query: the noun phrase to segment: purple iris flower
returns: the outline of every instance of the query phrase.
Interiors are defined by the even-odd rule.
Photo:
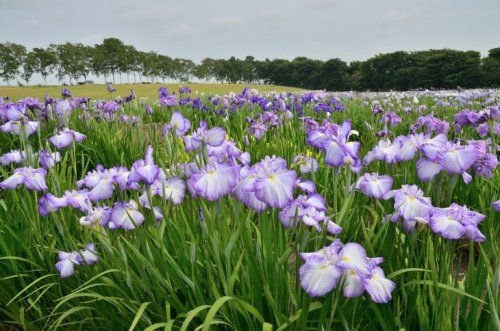
[[[95,245],[96,244],[90,243],[85,246],[85,249],[80,251],[80,253],[83,263],[84,261],[87,265],[91,265],[97,263],[99,259],[97,253],[97,251]]]
[[[26,160],[26,154],[24,151],[18,150],[13,150],[0,156],[0,164],[4,166],[8,166],[11,164],[18,164]]]
[[[191,88],[190,88],[186,86],[187,87],[182,87],[179,89],[179,93],[184,94],[193,92],[191,90]]]
[[[347,141],[353,132],[351,129],[351,124],[348,119],[339,126],[335,124],[327,123],[320,129],[308,132],[307,143],[310,145],[325,151],[325,163],[331,166],[338,167],[345,165],[349,165],[354,172],[359,172],[362,166],[359,157],[360,142]]]
[[[437,118],[432,115],[429,115],[418,118],[415,124],[411,127],[410,132],[414,132],[422,127],[426,127],[426,133],[429,134],[434,133],[439,134],[443,133],[446,134],[450,129],[449,122],[441,120]]]
[[[449,208],[435,208],[431,211],[430,216],[429,225],[432,231],[447,239],[459,239],[464,237],[477,242],[482,242],[485,240],[485,236],[478,230],[478,224],[485,219],[485,215],[470,210],[465,206],[461,206],[453,202]]]
[[[343,292],[345,297],[352,298],[360,296],[366,291],[375,303],[385,303],[391,300],[392,296],[392,292],[395,288],[395,284],[386,278],[384,272],[378,265],[383,262],[383,258],[368,258],[363,247],[355,243],[348,243],[344,245],[338,240],[316,252],[310,253],[301,253],[301,257],[305,262],[301,267],[299,271],[301,281],[301,285],[310,296],[322,296],[336,288],[342,276],[344,276],[343,287]]]
[[[89,198],[89,194],[88,190],[83,189],[85,190],[78,190],[65,191],[64,198],[66,199],[67,205],[80,210],[80,211],[85,212],[89,211],[91,208],[91,202]]]
[[[322,230],[322,223],[327,223],[327,231],[331,234],[339,234],[343,229],[333,222],[325,215],[326,207],[326,202],[323,196],[317,193],[313,193],[307,196],[301,195],[282,210],[279,214],[279,218],[282,224],[286,227],[295,226],[297,221],[300,221],[307,225],[312,226],[319,232]]]
[[[256,197],[255,190],[255,184],[258,178],[257,166],[253,165],[252,167],[246,166],[240,168],[239,175],[239,182],[235,187],[232,193],[238,200],[242,202],[248,207],[258,212],[261,212],[267,208],[267,204]]]
[[[187,183],[192,193],[199,195],[210,201],[215,201],[232,192],[238,181],[238,177],[239,167],[226,164],[213,162],[203,167],[197,172],[192,174]]]
[[[399,153],[401,147],[398,142],[391,143],[391,141],[387,139],[383,139],[365,156],[364,160],[363,160],[366,166],[375,160],[383,161],[388,164],[396,162],[396,157]]]
[[[416,166],[417,170],[417,174],[419,178],[422,182],[427,182],[431,181],[434,177],[436,175],[440,172],[441,172],[443,168],[439,162],[430,160],[424,157],[424,158],[419,159]]]
[[[65,87],[63,87],[61,93],[61,94],[63,98],[67,98],[72,97],[72,93]]]
[[[380,106],[378,103],[374,103],[371,110],[374,115],[382,114],[384,111]]]
[[[66,278],[72,276],[74,273],[74,265],[80,265],[82,262],[82,258],[79,252],[75,251],[73,252],[69,252],[59,251],[58,254],[59,261],[54,265],[60,274],[61,278]]]
[[[20,120],[26,117],[26,111],[23,107],[19,107],[18,105],[13,103],[9,103],[4,106],[5,107],[0,108],[0,119],[4,121],[22,121]]]
[[[390,126],[394,126],[400,123],[401,123],[402,120],[398,115],[391,111],[385,112],[381,119],[381,122],[389,124]]]
[[[428,137],[420,138],[418,139],[418,143],[419,149],[426,158],[432,161],[437,161],[439,155],[445,147],[448,141],[445,134],[439,134],[432,138]]]
[[[65,115],[69,117],[69,115],[71,112],[73,108],[73,106],[68,99],[59,99],[55,101],[54,107],[54,111],[59,118],[61,118]]]
[[[169,124],[165,125],[163,129],[163,134],[165,135],[168,131],[172,130],[176,130],[175,131],[176,136],[184,136],[189,130],[191,126],[191,124],[189,120],[183,117],[182,113],[178,111],[174,111],[172,115],[172,117]]]
[[[50,138],[49,139],[50,143],[56,147],[56,148],[61,149],[65,148],[69,146],[74,142],[80,142],[86,139],[86,136],[82,134],[67,128],[64,128],[64,129],[54,136]]]
[[[96,248],[93,243],[88,243],[84,250],[69,252],[59,251],[58,254],[59,261],[57,262],[55,266],[62,278],[66,278],[72,276],[74,273],[74,265],[80,265],[85,264],[90,265],[94,264],[98,261],[98,257]]]
[[[60,208],[69,206],[68,205],[67,198],[64,196],[60,198],[57,197],[49,193],[44,195],[40,198],[38,204],[39,202],[38,210],[41,216],[47,216],[58,211]]]
[[[126,230],[130,230],[134,229],[139,226],[144,222],[145,217],[138,209],[137,203],[133,199],[128,202],[116,202],[113,207],[109,218],[108,227],[113,230],[113,229],[122,228]]]
[[[0,188],[10,190],[16,189],[19,185],[23,184],[26,188],[30,190],[43,191],[47,190],[45,179],[47,172],[45,169],[41,168],[34,169],[33,167],[15,168],[14,174],[6,179],[0,183]]]
[[[498,164],[498,160],[496,155],[492,154],[491,147],[487,141],[469,141],[469,145],[475,149],[477,153],[477,158],[473,165],[474,173],[488,179],[493,177],[493,173],[496,168]]]
[[[165,95],[162,93],[159,97],[159,101],[161,106],[176,106],[178,103],[177,95],[175,94],[169,94]],[[167,92],[168,94],[168,91]]]
[[[476,150],[471,146],[462,146],[458,145],[448,142],[444,147],[443,151],[438,155],[438,159],[441,165],[445,171],[451,174],[458,174],[462,175],[465,183],[469,183],[473,178],[465,171],[470,168],[478,158],[478,154]]]
[[[314,253],[301,253],[300,255],[305,263],[301,266],[299,271],[301,284],[302,288],[306,291],[309,296],[315,297],[325,295],[334,289],[335,289],[343,273],[343,269],[336,264],[340,259],[338,253],[342,246],[339,240],[337,240],[330,245]]]
[[[386,176],[381,176],[376,173],[371,174],[367,173],[360,177],[356,185],[356,188],[362,191],[366,196],[378,199],[383,199],[386,194],[390,191],[392,187],[393,181],[392,177],[385,175]]]
[[[83,226],[92,227],[97,225],[106,226],[109,222],[111,215],[111,208],[107,207],[96,207],[90,210],[89,210],[87,215],[80,218],[79,223]]]
[[[145,109],[147,115],[152,115],[153,113],[153,108],[148,104],[146,104]]]
[[[424,139],[424,134],[411,134],[407,136],[399,136],[393,141],[400,145],[398,152],[395,157],[395,162],[404,162],[412,160],[415,156],[420,146]]]
[[[297,188],[301,190],[306,193],[315,193],[316,191],[316,187],[313,181],[309,180],[305,180],[301,178],[298,178],[295,183],[295,188]]]
[[[255,121],[255,122],[251,124],[247,131],[248,134],[253,136],[254,137],[258,140],[259,140],[264,136],[268,129],[268,127],[263,123],[259,121]]]
[[[107,84],[107,90],[109,93],[113,93],[117,91],[116,90],[113,86],[111,82]]]
[[[166,87],[159,87],[158,90],[158,94],[159,98],[167,97],[169,93],[168,92],[168,88]]]
[[[114,189],[115,189],[113,177],[109,171],[106,171],[98,173],[98,181],[95,183],[87,183],[87,187],[91,189],[88,195],[89,200],[93,202],[103,201],[109,199],[113,196]]]
[[[223,144],[226,138],[226,133],[223,129],[219,127],[215,127],[207,131],[207,126],[205,122],[201,120],[200,126],[191,137],[194,141],[195,145],[205,144],[212,147],[217,147]]]
[[[274,208],[283,208],[293,200],[293,191],[295,180],[298,178],[296,172],[286,168],[286,161],[280,158],[271,158],[267,157],[256,167],[258,177],[255,182],[253,190],[254,190],[256,198]]]
[[[59,152],[54,152],[52,153],[48,151],[44,150],[43,150],[38,153],[38,155],[40,163],[44,169],[48,169],[52,168],[58,163],[61,161],[61,156]]]
[[[477,131],[479,135],[479,136],[484,137],[488,135],[489,133],[489,124],[487,123],[483,123],[477,127]]]
[[[129,183],[138,183],[143,180],[147,185],[152,185],[158,177],[160,173],[160,167],[155,164],[153,156],[153,150],[152,146],[148,145],[144,159],[139,160],[135,161],[130,172],[129,177]]]
[[[499,200],[492,202],[492,206],[496,212],[500,212],[500,200]]]
[[[23,120],[19,121],[10,121],[0,126],[0,131],[4,132],[5,133],[11,133],[15,135],[20,135],[20,134],[24,129],[24,133],[28,136],[32,135],[33,133],[37,132],[39,126],[39,122],[35,121],[28,121]]]
[[[168,179],[157,180],[151,187],[151,196],[155,196],[158,195],[166,200],[170,200],[175,205],[179,204],[185,199],[186,183],[180,178],[176,176]],[[149,208],[149,203],[146,191],[139,199],[141,205],[145,206]]]
[[[425,197],[423,191],[415,185],[403,185],[401,189],[388,192],[385,196],[384,199],[394,198],[394,204],[395,212],[392,216],[391,221],[397,221],[402,218],[403,220],[403,225],[406,230],[411,233],[414,229],[417,223],[427,224],[429,215],[433,207],[431,203],[431,198]]]

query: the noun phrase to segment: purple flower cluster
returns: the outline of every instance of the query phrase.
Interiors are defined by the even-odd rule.
[[[84,264],[89,265],[95,264],[99,260],[95,246],[92,242],[91,244],[86,245],[84,250],[68,252],[60,251],[59,250],[58,255],[59,261],[55,265],[62,278],[66,278],[71,276],[75,273],[74,267],[75,265],[79,266]]]
[[[446,239],[459,239],[464,237],[477,242],[485,241],[485,237],[478,228],[478,224],[484,220],[485,215],[470,210],[465,206],[461,206],[457,204],[453,203],[447,208],[438,208],[433,206],[429,197],[425,197],[423,191],[415,185],[403,185],[400,189],[391,191],[392,182],[392,178],[388,176],[379,176],[376,174],[366,174],[362,176],[355,187],[359,189],[367,196],[379,199],[394,199],[394,213],[386,218],[394,222],[403,220],[403,226],[407,232],[413,232],[418,223],[423,226],[428,225],[433,232]]]
[[[361,171],[362,165],[359,155],[360,143],[355,141],[349,141],[350,136],[354,133],[351,129],[351,124],[349,120],[345,121],[340,125],[325,120],[321,126],[317,126],[308,131],[307,136],[307,143],[312,146],[324,151],[325,153],[325,164],[335,167],[338,167],[346,165],[350,166],[352,171],[358,173]]]
[[[308,294],[313,297],[325,295],[334,289],[340,284],[343,289],[344,296],[348,298],[353,298],[358,297],[367,292],[375,303],[386,303],[391,300],[393,292],[395,288],[395,283],[385,277],[384,271],[379,265],[383,262],[383,258],[379,257],[375,258],[368,258],[365,249],[360,245],[356,243],[348,243],[344,245],[338,239],[330,245],[325,247],[318,251],[310,253],[301,253],[300,256],[305,262],[299,269],[301,285]]]

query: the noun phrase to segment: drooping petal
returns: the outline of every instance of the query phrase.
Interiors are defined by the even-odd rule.
[[[365,291],[365,288],[361,279],[355,271],[351,270],[346,270],[344,273],[345,276],[344,281],[344,286],[343,293],[345,297],[349,298],[353,298],[361,296]]]
[[[299,272],[302,288],[311,296],[316,297],[325,295],[335,288],[342,274],[342,270],[334,264],[329,261],[324,257],[320,256],[310,256],[304,264],[300,267]]]
[[[383,270],[379,267],[375,267],[372,271],[371,275],[367,278],[363,278],[363,283],[367,291],[374,302],[379,303],[386,303],[391,300],[392,296],[392,292],[395,288],[395,283],[385,277]]]

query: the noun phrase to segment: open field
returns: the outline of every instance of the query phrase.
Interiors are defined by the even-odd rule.
[[[0,104],[0,329],[47,330],[408,330],[499,330],[500,180],[497,158],[500,129],[499,90],[386,93],[326,93],[321,91],[289,94],[257,94],[239,85],[190,85],[192,93],[179,93],[178,86],[158,90],[156,85],[133,85],[139,99],[112,99],[103,85],[68,87],[74,95],[60,99],[61,88],[0,88],[0,93],[19,98],[49,94],[58,99]],[[131,86],[117,85],[118,93],[126,97]],[[195,90],[222,95],[211,98],[195,94]],[[256,86],[259,91],[288,88]],[[108,99],[87,101],[79,96]],[[232,89],[236,94],[221,96]]]
[[[236,92],[240,91],[245,87],[254,88],[261,92],[270,92],[274,91],[279,92],[295,92],[302,91],[302,89],[291,87],[268,85],[220,84],[213,83],[213,84],[208,83],[206,84],[191,84],[187,85],[193,90],[193,95],[202,94],[217,94],[221,95],[230,92]],[[0,96],[8,96],[15,100],[27,97],[34,97],[42,99],[48,94],[53,97],[60,97],[61,90],[61,86],[38,86],[16,87],[0,86]],[[178,89],[183,85],[179,84],[118,84],[113,86],[118,90],[113,94],[116,96],[127,96],[132,88],[134,90],[138,98],[145,97],[157,98],[157,89],[161,86],[165,86],[172,90]],[[69,86],[75,97],[89,97],[95,99],[99,98],[104,99],[111,97],[106,89],[106,85],[102,84]]]

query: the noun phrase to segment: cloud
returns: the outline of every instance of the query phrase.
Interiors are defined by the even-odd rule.
[[[181,20],[186,14],[186,10],[184,7],[177,5],[171,5],[163,3],[151,6],[146,6],[139,8],[131,8],[123,12],[119,15],[120,19],[119,21],[129,24],[146,26],[152,26],[163,25],[168,22],[177,21]]]
[[[240,17],[236,16],[226,16],[224,17],[216,18],[210,22],[210,26],[214,28],[220,29],[224,29],[233,27],[238,26],[242,24],[242,21]]]

